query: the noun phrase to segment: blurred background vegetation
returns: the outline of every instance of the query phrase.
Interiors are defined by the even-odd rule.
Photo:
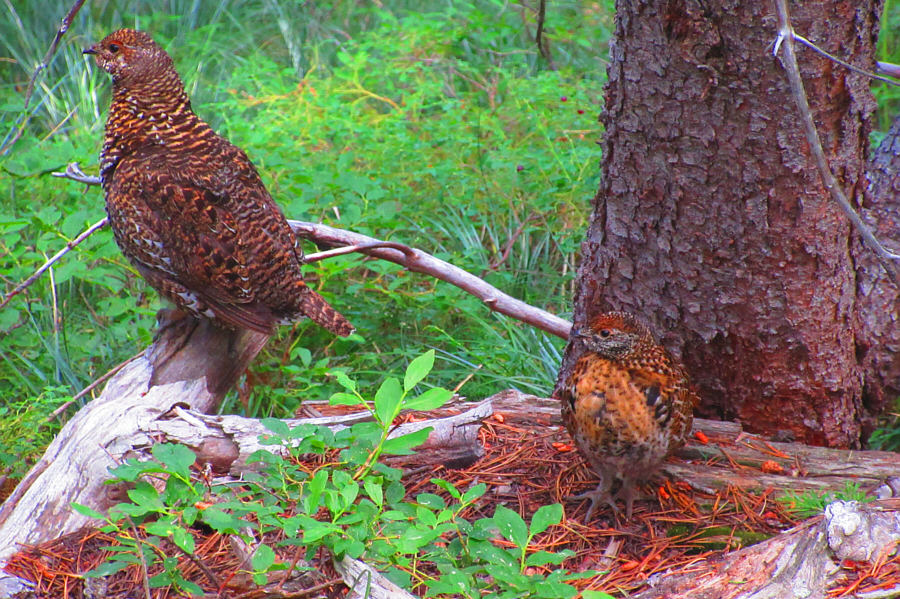
[[[22,137],[0,159],[0,275],[6,293],[87,226],[105,216],[101,190],[48,176],[73,160],[95,174],[110,92],[109,80],[80,50],[120,26],[146,29],[173,57],[199,115],[248,153],[289,218],[317,221],[416,246],[473,272],[514,296],[567,318],[570,314],[577,253],[599,178],[602,94],[614,10],[612,0],[553,0],[548,2],[545,28],[552,64],[534,46],[538,0],[519,4],[496,0],[426,2],[342,0],[326,3],[267,0],[93,1],[81,9],[23,113],[24,92],[34,67],[40,62],[72,1],[7,0],[0,9],[0,148],[7,146],[24,117],[30,117]],[[477,399],[510,386],[542,395],[551,391],[564,342],[488,310],[482,303],[453,287],[386,263],[351,255],[307,267],[308,278],[360,331],[348,340],[335,339],[308,322],[284,328],[254,363],[242,392],[232,394],[221,409],[255,416],[292,414],[304,399],[326,399],[336,388],[327,372],[338,367],[372,383],[430,347],[439,352],[432,383],[453,388],[470,376],[460,393]],[[42,449],[56,425],[45,425],[46,415],[107,370],[150,343],[160,300],[121,256],[108,229],[93,235],[0,313],[0,463],[25,467],[24,457]],[[900,0],[892,0],[886,9],[878,58],[900,63]],[[885,131],[900,107],[897,89],[873,83],[879,101],[878,128]],[[24,440],[22,424],[36,433]]]

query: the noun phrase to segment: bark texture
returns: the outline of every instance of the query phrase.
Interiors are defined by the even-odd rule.
[[[658,0],[638,3],[617,1],[616,33],[611,46],[603,121],[606,128],[601,183],[585,242],[575,305],[576,327],[598,311],[623,308],[644,318],[674,353],[683,357],[702,398],[700,415],[740,420],[750,430],[831,446],[858,446],[864,375],[856,344],[859,305],[850,224],[824,190],[799,123],[783,69],[771,50],[776,34],[773,4],[732,1]],[[863,78],[804,49],[801,68],[813,112],[832,169],[850,197],[862,196],[873,99]],[[879,0],[826,0],[791,3],[796,31],[852,63],[871,69],[881,7]],[[581,349],[569,344],[559,380],[563,380]]]
[[[891,284],[887,276],[870,252],[857,243],[853,248],[857,264],[857,293],[859,298],[857,350],[865,368],[864,403],[871,415],[878,415],[890,401],[900,396],[900,315],[900,290]],[[873,154],[868,167],[868,186],[865,191],[862,214],[884,245],[896,253],[900,253],[900,115],[898,115],[887,134]]]

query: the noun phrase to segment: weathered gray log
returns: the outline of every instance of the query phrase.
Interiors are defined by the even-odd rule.
[[[826,507],[824,516],[809,520],[790,530],[758,544],[691,565],[688,572],[664,574],[655,581],[653,587],[634,595],[636,599],[826,599],[827,591],[843,560],[875,562],[897,551],[900,540],[900,501],[890,500],[870,504],[836,501]],[[859,599],[870,599],[900,596],[900,585],[864,595],[851,595]]]
[[[342,577],[350,590],[347,599],[415,599],[415,597],[390,581],[377,570],[361,561],[345,557],[341,560],[333,560],[334,567]]]

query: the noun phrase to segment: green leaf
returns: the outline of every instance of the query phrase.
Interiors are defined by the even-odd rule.
[[[528,540],[528,534],[526,525],[524,521],[518,513],[502,505],[498,505],[493,516],[493,522],[498,528],[501,534],[520,548],[524,548],[527,544]]]
[[[375,414],[378,422],[385,426],[389,425],[398,414],[402,397],[402,392],[399,381],[393,377],[388,377],[381,385],[375,395]]]
[[[345,372],[338,370],[330,372],[335,378],[338,383],[343,387],[351,392],[356,391],[356,383],[351,379],[347,376]]]
[[[467,490],[462,496],[459,503],[466,505],[472,502],[486,493],[487,487],[485,483],[478,483]]]
[[[261,422],[264,427],[282,439],[287,439],[290,435],[290,428],[284,421],[274,418],[268,417],[261,419]]]
[[[75,503],[74,502],[70,504],[73,510],[82,515],[90,518],[102,520],[106,521],[106,516],[99,512],[81,504]]]
[[[237,534],[241,528],[247,527],[249,523],[238,518],[232,514],[224,511],[217,507],[209,507],[201,513],[201,520],[218,532],[224,534]]]
[[[329,397],[329,405],[356,405],[363,402],[354,394],[343,392],[336,392]]]
[[[382,453],[392,455],[408,455],[414,453],[413,448],[418,446],[425,442],[433,429],[430,426],[417,431],[400,436],[391,438],[385,441],[382,447]]]
[[[251,562],[254,572],[265,572],[272,566],[275,560],[275,553],[272,548],[265,544],[260,544],[252,557]]]
[[[153,445],[152,452],[153,456],[162,463],[170,470],[187,479],[190,475],[190,467],[196,460],[196,455],[189,449],[183,445],[168,443]]]
[[[583,599],[615,599],[613,596],[605,592],[590,590],[583,590],[582,595]]]
[[[84,577],[89,578],[96,578],[108,576],[116,573],[131,565],[127,562],[121,561],[104,561],[95,568],[83,574]]]
[[[433,510],[440,510],[446,508],[446,502],[441,496],[431,493],[421,493],[416,496],[416,502]]]
[[[186,529],[179,527],[175,527],[172,532],[172,542],[188,554],[193,554],[195,547],[195,541],[191,534]]]
[[[412,360],[406,370],[403,385],[404,391],[408,392],[417,384],[426,377],[428,373],[432,370],[434,364],[435,352],[432,348],[422,355]]]
[[[154,511],[161,510],[164,506],[157,490],[149,483],[145,481],[139,481],[136,485],[134,489],[127,491],[127,495],[135,505],[142,507],[150,511]]]
[[[376,506],[382,507],[383,503],[383,488],[381,482],[375,480],[368,476],[363,483],[364,489],[366,493]]]
[[[173,532],[179,527],[169,520],[157,520],[159,521],[148,523],[144,526],[145,531],[150,534],[166,538],[173,534]]]
[[[430,482],[441,488],[451,495],[454,498],[458,500],[461,498],[461,494],[459,490],[450,482],[443,479],[433,478],[429,480]]]
[[[571,553],[561,552],[557,553],[553,553],[545,551],[538,551],[527,556],[525,563],[526,566],[542,566],[548,564],[560,565]]]
[[[359,485],[354,481],[352,481],[340,488],[340,494],[343,498],[344,502],[342,506],[345,509],[352,504],[358,495],[359,491]]]
[[[316,472],[312,479],[307,484],[308,495],[304,500],[305,511],[310,514],[314,514],[320,506],[320,498],[323,491],[328,480],[329,474],[328,470],[323,469]]]
[[[562,506],[559,504],[542,505],[533,515],[529,532],[531,536],[544,532],[549,526],[557,524],[561,521],[563,512]]]
[[[535,584],[536,597],[544,599],[568,599],[577,595],[577,590],[572,586],[562,582],[554,581],[540,581]]]
[[[408,400],[404,403],[404,408],[414,410],[418,410],[423,411],[436,409],[442,406],[453,396],[452,392],[446,389],[435,387],[428,390],[416,397]]]

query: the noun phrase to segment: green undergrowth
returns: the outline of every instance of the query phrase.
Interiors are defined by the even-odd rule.
[[[79,50],[120,25],[146,28],[171,52],[199,114],[250,155],[288,217],[315,221],[418,247],[480,276],[510,295],[565,317],[570,308],[576,253],[599,176],[600,111],[606,44],[612,24],[610,3],[560,2],[549,8],[546,27],[555,69],[549,69],[534,47],[535,13],[497,1],[432,3],[425,11],[416,3],[363,4],[340,1],[327,8],[276,1],[220,4],[175,1],[85,5],[37,87],[23,136],[0,161],[0,267],[7,292],[104,213],[101,190],[49,176],[73,160],[95,174],[111,84]],[[370,382],[408,360],[417,347],[433,347],[439,357],[434,383],[452,388],[468,379],[461,392],[477,398],[511,386],[542,394],[552,387],[563,341],[491,311],[479,300],[450,285],[389,263],[351,255],[308,266],[308,280],[355,324],[359,333],[347,340],[335,339],[308,322],[284,328],[251,367],[243,394],[230,396],[222,410],[276,416],[290,414],[304,399],[326,399],[336,387],[326,370],[345,369]],[[159,300],[118,251],[107,228],[92,235],[0,313],[0,392],[6,397],[36,397],[48,386],[61,386],[73,393],[151,342]],[[0,22],[0,47],[10,60],[0,63],[0,83],[9,91],[0,112],[0,146],[9,141],[20,120],[23,91],[32,66],[42,58],[56,22],[33,3],[13,2],[15,16]],[[61,18],[69,5],[55,4]]]
[[[851,481],[847,481],[843,489],[839,491],[832,492],[807,490],[802,492],[787,491],[779,500],[787,510],[793,513],[800,518],[808,518],[822,513],[827,505],[834,501],[846,501],[869,502],[874,501],[873,497],[861,489],[858,483]]]
[[[435,386],[418,393],[418,385],[435,364],[433,349],[409,363],[402,378],[386,377],[372,396],[341,371],[333,373],[343,390],[331,396],[331,404],[356,406],[370,412],[372,421],[357,423],[336,432],[326,427],[304,424],[291,428],[276,418],[262,421],[270,432],[259,439],[269,449],[257,451],[248,461],[257,468],[237,482],[217,482],[196,473],[194,454],[184,446],[167,444],[153,446],[151,461],[131,460],[113,469],[114,481],[126,485],[128,498],[105,514],[77,505],[79,512],[105,522],[103,530],[116,536],[118,543],[108,548],[108,558],[86,576],[107,576],[129,567],[146,568],[150,587],[170,586],[186,595],[201,596],[204,590],[197,581],[185,577],[181,564],[202,562],[197,541],[210,531],[241,537],[253,551],[249,563],[240,567],[258,584],[267,584],[270,575],[297,566],[290,556],[302,555],[304,565],[329,556],[359,558],[377,567],[395,583],[429,597],[566,598],[578,594],[570,582],[593,576],[596,572],[571,573],[559,565],[574,552],[537,550],[532,541],[562,521],[562,505],[544,505],[526,520],[517,512],[498,503],[489,517],[472,517],[485,510],[480,501],[487,488],[482,482],[461,490],[445,480],[433,478],[431,490],[411,495],[403,484],[402,471],[380,462],[382,456],[409,454],[426,439],[430,428],[391,437],[393,422],[402,409],[425,410],[440,407],[453,393]],[[608,599],[605,593],[586,591],[582,598]]]
[[[569,315],[577,253],[599,177],[602,91],[607,43],[613,27],[613,3],[564,0],[548,3],[545,29],[553,65],[535,51],[535,7],[492,0],[461,2],[298,3],[278,0],[207,2],[184,0],[85,3],[37,85],[26,113],[23,94],[34,66],[41,61],[69,2],[9,1],[0,10],[0,149],[0,206],[0,274],[5,294],[104,213],[101,191],[49,176],[73,160],[95,174],[111,83],[80,50],[120,25],[147,29],[168,49],[185,81],[196,111],[252,157],[277,201],[291,218],[318,221],[420,248],[480,276],[510,295],[565,317]],[[309,282],[350,318],[359,332],[348,340],[335,339],[308,322],[284,328],[253,364],[242,393],[231,394],[221,409],[256,416],[285,416],[304,400],[329,398],[337,383],[324,373],[336,369],[355,372],[364,384],[401,365],[422,347],[435,348],[438,362],[433,383],[478,398],[508,387],[546,394],[553,385],[563,341],[488,310],[482,302],[450,285],[382,261],[351,255],[308,266]],[[0,312],[0,394],[5,402],[34,400],[50,387],[71,395],[151,342],[159,301],[117,249],[108,230],[100,230],[85,241]],[[878,58],[899,63],[897,1],[886,5]],[[896,112],[896,89],[876,83],[879,128],[885,129]],[[22,138],[7,147],[22,124]]]

